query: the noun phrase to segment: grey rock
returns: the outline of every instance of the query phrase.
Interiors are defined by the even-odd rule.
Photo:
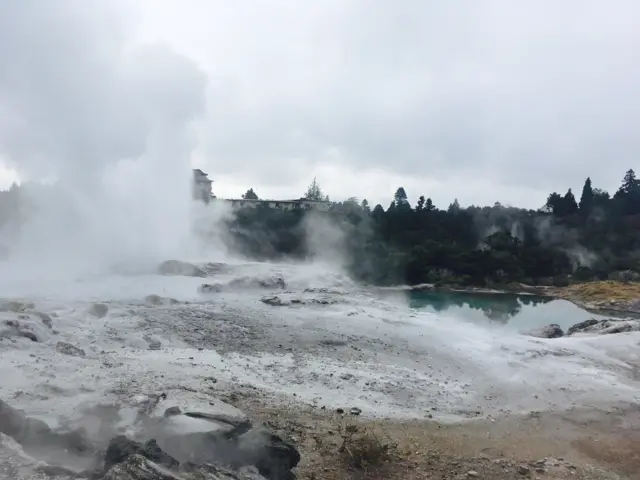
[[[338,303],[338,300],[327,296],[316,297],[308,298],[296,296],[290,296],[290,298],[275,295],[273,296],[266,296],[260,299],[262,302],[268,305],[274,306],[309,305],[329,305]]]
[[[542,338],[550,338],[548,339],[564,337],[564,333],[560,326],[556,324],[550,324],[543,327],[528,331],[526,334],[533,337]]]
[[[237,289],[254,289],[258,288],[263,289],[286,289],[286,284],[284,278],[278,275],[274,275],[266,278],[252,277],[241,277],[233,280],[228,283],[229,287]]]
[[[171,276],[185,276],[205,278],[207,275],[202,269],[190,263],[176,260],[169,260],[162,263],[158,268],[158,273],[162,275]]]
[[[150,306],[158,306],[175,305],[179,303],[179,301],[175,299],[171,298],[164,297],[154,294],[150,294],[152,295],[147,295],[144,299],[145,303]]]
[[[178,415],[182,413],[180,408],[178,406],[174,406],[166,409],[163,416],[166,418],[167,417]]]
[[[0,337],[19,337],[26,338],[32,341],[37,342],[47,339],[51,334],[51,330],[43,326],[40,320],[34,320],[30,315],[20,314],[16,319],[6,320],[2,323],[5,328],[0,328]]]
[[[28,417],[22,412],[12,407],[0,399],[0,433],[4,434],[15,439],[18,443],[23,443],[35,438],[43,434],[50,432],[50,429],[46,423],[40,420],[34,418]]]
[[[162,346],[161,342],[156,338],[148,334],[144,334],[143,338],[148,344],[149,351],[150,350],[160,350]]]
[[[34,342],[38,342],[39,340],[35,333],[32,332],[27,330],[19,330],[18,332],[19,336],[26,338]]]
[[[222,429],[215,433],[223,435],[227,438],[230,438],[241,435],[250,430],[253,426],[250,419],[243,417],[236,417],[224,414],[215,414],[203,412],[186,412],[184,415],[191,418],[199,419],[215,423],[218,426],[222,425]]]
[[[60,341],[56,345],[56,350],[60,353],[67,355],[81,357],[87,356],[84,350],[69,343]]]
[[[589,319],[582,322],[580,322],[570,327],[567,331],[567,335],[571,335],[578,332],[587,330],[591,327],[600,323],[600,320],[593,319]]]
[[[181,462],[188,462],[197,464],[208,463],[222,463],[233,468],[249,465],[255,466],[263,476],[271,480],[289,480],[292,476],[291,470],[300,462],[300,454],[291,442],[277,435],[265,427],[256,427],[238,435],[234,434],[245,429],[240,428],[225,432],[214,431],[210,432],[199,432],[182,435],[175,435],[164,440],[163,447],[169,454]]]
[[[275,306],[288,306],[292,304],[292,302],[288,300],[285,300],[277,296],[270,296],[261,298],[262,302],[268,305]]]
[[[578,333],[591,334],[611,334],[636,331],[640,331],[640,320],[634,319],[590,319],[572,326],[567,330],[567,335],[573,335]]]
[[[0,401],[0,432],[13,438],[19,441],[21,437],[23,437],[26,430],[27,418],[24,414],[1,400]]]
[[[191,467],[188,472],[174,473],[153,462],[141,455],[136,454],[130,456],[123,462],[116,465],[107,472],[101,480],[265,480],[264,477],[251,473],[235,472],[209,464]]]
[[[136,442],[122,435],[112,438],[107,448],[104,463],[105,470],[109,469],[113,466],[124,461],[132,455],[140,455],[157,464],[169,468],[178,468],[179,462],[163,451],[157,444],[155,440],[150,440],[144,444]]]
[[[218,293],[222,292],[223,288],[220,284],[204,284],[199,287],[198,291],[201,293]]]
[[[88,313],[98,318],[104,318],[107,314],[109,309],[107,305],[103,303],[95,303],[89,308]]]

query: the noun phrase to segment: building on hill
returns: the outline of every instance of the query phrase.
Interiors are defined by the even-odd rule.
[[[213,181],[208,178],[208,175],[199,169],[193,169],[193,198],[196,200],[201,200],[205,202],[205,203],[209,203],[214,196],[212,190],[212,185]]]
[[[303,198],[295,200],[273,200],[251,199],[227,199],[221,200],[231,204],[232,208],[236,209],[245,208],[265,208],[280,209],[285,211],[298,210],[310,210],[314,209],[322,211],[326,211],[329,210],[331,203],[327,201],[323,201],[309,200]]]
[[[268,200],[244,198],[236,199],[217,199],[212,190],[212,185],[213,181],[208,178],[208,174],[199,169],[193,169],[193,199],[209,203],[213,200],[230,203],[233,209],[248,208],[265,208],[278,209],[286,211],[299,210],[314,210],[326,211],[330,209],[331,202],[322,200],[311,200],[303,198],[290,200]]]

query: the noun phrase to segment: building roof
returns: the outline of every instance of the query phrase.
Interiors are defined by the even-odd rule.
[[[225,199],[229,201],[264,202],[288,203],[331,203],[324,200],[318,200],[298,199],[288,200],[266,199],[257,199],[234,198],[230,199]]]
[[[194,175],[194,176],[199,178],[195,179],[200,182],[206,182],[213,183],[213,180],[208,179],[208,174],[199,169],[193,169]]]

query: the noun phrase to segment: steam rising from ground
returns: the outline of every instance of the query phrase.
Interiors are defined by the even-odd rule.
[[[195,146],[193,124],[204,111],[206,78],[192,61],[164,47],[132,45],[126,41],[132,33],[120,15],[117,2],[98,1],[89,3],[74,0],[52,3],[26,0],[7,5],[0,20],[0,159],[18,171],[22,179],[31,181],[30,188],[25,188],[21,217],[5,235],[11,238],[11,257],[13,266],[58,272],[85,271],[87,266],[102,269],[128,265],[136,268],[188,252],[193,248],[190,156]],[[53,185],[37,185],[42,179],[53,180]]]

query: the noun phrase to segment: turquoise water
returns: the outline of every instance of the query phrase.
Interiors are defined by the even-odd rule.
[[[470,293],[448,292],[410,292],[409,301],[411,307],[417,309],[454,317],[477,323],[496,323],[508,325],[519,331],[539,327],[553,323],[560,325],[564,330],[575,324],[588,319],[602,317],[588,312],[568,301],[527,295]]]

